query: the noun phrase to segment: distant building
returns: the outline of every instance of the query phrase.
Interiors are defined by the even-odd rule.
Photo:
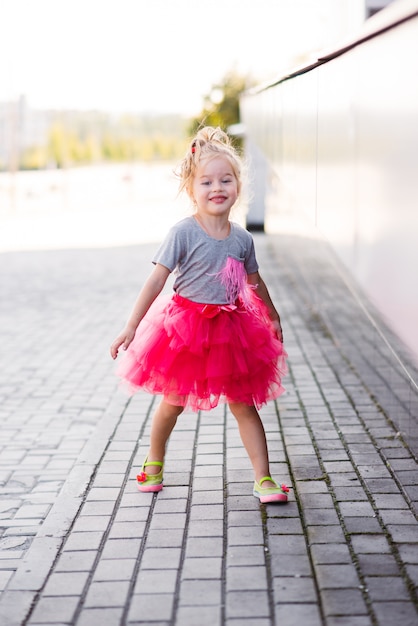
[[[0,103],[0,169],[13,169],[17,168],[21,154],[26,150],[34,146],[45,145],[48,138],[48,131],[51,120],[51,113],[44,110],[35,110],[30,108],[25,96],[20,96],[19,100]]]

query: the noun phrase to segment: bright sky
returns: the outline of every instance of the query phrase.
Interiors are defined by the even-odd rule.
[[[0,102],[25,93],[33,107],[95,108],[106,110],[198,113],[201,109],[203,95],[232,68],[242,73],[251,73],[262,81],[278,76],[292,65],[294,58],[307,50],[324,47],[337,40],[346,27],[348,4],[351,12],[364,3],[360,0],[0,0]]]

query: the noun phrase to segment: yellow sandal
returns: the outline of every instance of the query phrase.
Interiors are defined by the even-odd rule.
[[[256,480],[254,483],[253,495],[258,498],[259,498],[261,503],[265,503],[278,502],[286,503],[288,500],[287,492],[288,494],[290,488],[283,483],[280,487],[271,477],[267,476],[260,479],[258,484]],[[263,488],[262,485],[266,481],[270,481],[274,483],[275,487],[269,488]]]
[[[163,462],[157,461],[153,461],[147,462],[147,456],[143,464],[141,472],[137,476],[138,489],[142,492],[160,492],[163,488]],[[156,474],[147,474],[144,469],[149,466],[156,466],[162,469]]]

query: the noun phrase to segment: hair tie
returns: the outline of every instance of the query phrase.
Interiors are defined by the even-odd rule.
[[[192,144],[191,149],[191,153],[194,154],[196,149],[196,143],[195,140]]]

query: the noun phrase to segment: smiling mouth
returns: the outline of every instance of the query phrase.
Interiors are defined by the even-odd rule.
[[[224,196],[216,196],[212,198],[211,197],[211,201],[215,203],[221,203],[225,201],[226,199],[226,197]]]

